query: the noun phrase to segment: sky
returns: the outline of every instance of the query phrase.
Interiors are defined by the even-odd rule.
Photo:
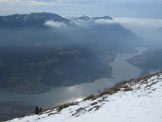
[[[0,0],[0,16],[7,15],[18,13],[22,13],[41,12],[50,12],[59,14],[63,16],[76,16],[80,15],[97,16],[101,16],[108,15],[112,17],[122,17],[143,18],[149,18],[162,19],[162,0],[110,0],[61,0]]]

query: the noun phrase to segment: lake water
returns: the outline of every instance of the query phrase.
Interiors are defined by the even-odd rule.
[[[96,93],[100,90],[104,89],[105,88],[109,88],[113,86],[117,83],[122,81],[123,80],[129,80],[130,78],[134,78],[139,77],[140,73],[142,72],[141,69],[137,68],[138,67],[133,66],[127,62],[127,59],[129,59],[135,56],[143,54],[146,50],[146,48],[142,47],[136,48],[137,52],[133,53],[125,54],[118,54],[114,61],[110,64],[112,67],[112,78],[104,78],[98,79],[93,82],[89,83],[84,83],[84,84],[67,87],[63,87],[55,88],[52,89],[48,92],[42,93],[40,94],[24,95],[13,93],[0,93],[0,102],[13,101],[22,101],[28,104],[34,105],[38,105],[44,107],[50,107],[59,104],[71,101],[75,101],[80,100],[84,97],[87,96],[92,93]]]

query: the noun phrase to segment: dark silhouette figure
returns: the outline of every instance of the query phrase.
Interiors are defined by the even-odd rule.
[[[35,109],[35,114],[39,114],[43,109],[38,107],[37,105]]]

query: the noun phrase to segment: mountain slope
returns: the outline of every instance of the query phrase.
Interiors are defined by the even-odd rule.
[[[53,87],[60,87],[74,85],[93,81],[100,78],[111,77],[112,68],[109,64],[113,61],[118,53],[125,52],[129,52],[139,45],[141,46],[141,42],[137,36],[130,31],[118,24],[97,23],[93,22],[88,23],[84,22],[78,25],[72,24],[70,26],[50,27],[44,28],[45,21],[52,19],[61,23],[67,20],[66,19],[54,14],[46,13],[35,13],[31,14],[21,15],[2,16],[0,20],[5,18],[4,23],[5,28],[0,28],[0,85],[0,91],[7,91],[28,94],[37,93],[41,93],[49,90]],[[93,19],[107,19],[110,17],[93,17]],[[52,22],[54,23],[45,23],[47,24],[55,25],[60,24]]]
[[[113,18],[108,16],[98,17],[92,17],[86,16],[82,16],[74,19],[77,19],[75,20],[87,21],[92,22],[93,21],[102,19],[107,20],[113,20]]]
[[[115,86],[114,88],[106,90],[98,95],[96,96],[91,95],[85,99],[81,102],[79,102],[68,104],[62,105],[52,109],[43,112],[39,115],[25,116],[27,117],[12,120],[9,122],[36,122],[34,121],[43,122],[97,122],[109,122],[107,121],[114,122],[149,122],[161,122],[162,120],[162,103],[161,105],[162,99],[162,76],[161,72],[156,74],[137,79],[128,81],[125,81]]]
[[[34,107],[36,106],[28,105],[20,101],[13,101],[11,102],[0,102],[0,122],[3,122],[5,120],[9,120],[10,117],[10,119],[20,116],[18,117],[23,116],[34,111]]]
[[[162,71],[162,57],[161,59],[162,55],[162,49],[158,49],[156,50],[150,50],[148,51],[142,55],[136,56],[131,59],[128,60],[129,63],[137,67],[138,67],[143,70],[143,74],[147,74],[151,71]]]
[[[32,27],[32,28],[35,27],[45,27],[45,22],[49,21],[60,22],[66,24],[70,24],[70,20],[67,19],[62,17],[59,15],[51,13],[41,12],[43,13],[39,13],[23,14],[17,14],[6,16],[0,16],[0,28],[16,28],[29,27],[27,28]]]

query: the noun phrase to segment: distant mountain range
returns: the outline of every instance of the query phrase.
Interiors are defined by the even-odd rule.
[[[37,27],[38,28],[46,27],[48,26],[44,24],[48,21],[49,21],[62,23],[66,25],[74,24],[76,23],[72,20],[79,21],[91,21],[91,22],[96,20],[103,19],[108,20],[112,20],[112,17],[107,16],[101,17],[92,17],[84,16],[78,17],[74,19],[68,19],[56,14],[52,13],[51,13],[41,12],[43,13],[39,13],[23,14],[17,14],[6,16],[0,16],[0,28],[21,28],[28,27],[33,28]]]
[[[139,38],[133,33],[119,24],[116,23],[110,24],[105,23],[101,24],[94,21],[101,19],[108,20],[112,20],[112,18],[107,16],[103,17],[76,17],[76,21],[80,19],[85,20],[81,22],[81,24],[76,23],[71,19],[67,19],[56,14],[48,13],[33,13],[30,14],[3,16],[0,17],[0,85],[0,91],[9,91],[28,94],[44,92],[50,90],[51,87],[56,87],[69,86],[79,84],[86,82],[91,82],[97,79],[105,77],[111,77],[112,68],[109,64],[112,62],[117,54],[125,51],[127,52],[137,45]],[[56,28],[52,29],[45,25],[46,21],[50,21],[50,24],[56,24],[63,23],[70,26],[63,28]],[[89,19],[86,23],[86,18]]]
[[[86,16],[82,16],[77,18],[80,20],[87,21],[89,21],[101,19],[105,19],[112,20],[113,18],[108,16],[98,17],[92,17]]]
[[[0,16],[0,28],[11,28],[15,27],[13,28],[26,27],[44,27],[46,26],[45,23],[47,21],[61,22],[66,24],[70,24],[70,20],[66,19],[67,18],[62,17],[59,15],[53,13],[49,13],[41,12],[43,13],[39,13],[23,14],[17,14],[6,16]]]
[[[0,16],[0,91],[7,92],[11,92],[23,94],[31,94],[42,93],[48,91],[53,87],[73,86],[74,85],[95,81],[96,79],[105,78],[111,78],[112,68],[110,64],[115,58],[118,53],[131,52],[139,43],[139,38],[133,33],[119,24],[115,23],[110,24],[104,23],[97,23],[96,20],[112,21],[112,18],[108,16],[100,17],[92,17],[84,16],[72,18],[64,18],[59,15],[51,13],[44,13],[18,14],[7,16]],[[24,107],[23,103],[6,103],[0,104],[0,110],[3,110],[0,113],[0,118],[5,119],[15,116],[19,115],[24,115],[28,110],[31,111],[31,106]],[[52,25],[66,25],[65,27],[59,26],[49,26]],[[21,109],[25,109],[25,111],[21,113]],[[9,104],[14,107],[7,106]],[[50,22],[47,25],[46,22]],[[16,114],[16,110],[19,110]]]

